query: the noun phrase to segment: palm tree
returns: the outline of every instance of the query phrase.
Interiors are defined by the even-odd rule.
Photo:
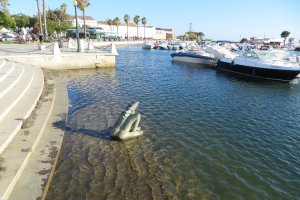
[[[43,33],[42,22],[41,14],[40,7],[40,0],[36,0],[37,2],[38,11],[38,15],[40,27],[40,33]]]
[[[43,11],[44,25],[44,38],[47,39],[48,37],[47,25],[46,14],[46,4],[45,0],[43,0]]]
[[[85,8],[89,6],[90,4],[89,0],[77,0],[78,4],[77,7],[83,12],[84,28],[84,38],[86,38],[86,28],[85,13]]]
[[[146,39],[145,34],[145,25],[147,24],[147,20],[146,17],[143,17],[142,19],[142,23],[144,26],[144,39]]]
[[[110,30],[112,30],[111,26],[113,25],[113,21],[111,19],[107,19],[107,23],[110,27]]]
[[[3,11],[5,13],[9,13],[8,7],[10,4],[9,5],[9,0],[0,0],[1,6],[2,7],[1,11]]]
[[[140,16],[136,15],[134,18],[134,21],[137,26],[137,40],[138,38],[138,25],[140,21]]]
[[[118,27],[120,24],[120,20],[117,16],[113,21],[113,23],[117,28],[117,36],[118,34]]]
[[[130,17],[127,13],[124,17],[124,20],[127,25],[127,42],[129,39],[128,30],[128,26],[130,19]]]
[[[61,10],[65,13],[66,13],[67,7],[67,6],[64,2],[60,7]]]
[[[281,33],[281,37],[284,38],[284,45],[285,47],[286,38],[289,37],[290,33],[289,31],[284,31]]]
[[[202,40],[202,38],[206,35],[202,32],[198,32],[197,35],[198,38],[199,36],[200,40],[201,42]]]

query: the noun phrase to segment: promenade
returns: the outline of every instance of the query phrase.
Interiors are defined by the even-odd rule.
[[[111,43],[102,43],[102,48],[96,48],[83,52],[77,52],[77,49],[67,48],[67,43],[63,43],[63,48],[60,48],[58,54],[54,49],[54,43],[45,43],[45,50],[40,50],[37,44],[0,44],[0,157],[0,200],[15,199],[31,199],[44,198],[51,179],[60,150],[65,131],[65,124],[68,111],[68,96],[64,78],[59,71],[51,70],[51,66],[55,66],[54,69],[72,69],[73,64],[76,69],[87,67],[86,62],[91,67],[96,67],[97,62],[104,63],[108,61],[105,58],[113,59],[113,65],[117,53],[110,51]]]

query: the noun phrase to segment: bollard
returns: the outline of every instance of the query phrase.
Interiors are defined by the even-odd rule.
[[[61,51],[60,51],[58,43],[54,43],[53,51],[53,55],[61,55]]]
[[[117,51],[116,47],[114,43],[111,43],[111,53],[114,54],[118,54]]]

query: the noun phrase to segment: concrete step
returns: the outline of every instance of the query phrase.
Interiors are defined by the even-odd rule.
[[[1,60],[0,67],[0,69],[3,67],[6,62],[5,60]]]
[[[65,121],[68,109],[68,100],[66,87],[62,84],[58,84],[56,80],[56,91],[53,109],[50,117],[48,122],[47,122],[45,130],[34,152],[29,160],[27,165],[15,187],[11,193],[9,200],[30,199],[44,199],[42,194],[46,195],[48,187],[52,177],[60,150],[60,147],[63,139],[64,133],[64,127],[58,127],[53,124],[58,124]],[[57,86],[61,85],[61,87]]]
[[[0,122],[10,111],[20,100],[26,93],[28,89],[29,89],[32,83],[34,76],[34,72],[33,67],[26,67],[25,71],[22,76],[18,83],[13,89],[6,93],[6,95],[2,98],[0,100]]]
[[[0,98],[2,97],[16,85],[21,78],[24,72],[24,67],[21,65],[17,65],[17,66],[13,68],[12,72],[1,82],[0,87]]]
[[[9,76],[14,69],[15,67],[15,63],[11,62],[5,62],[3,66],[0,70],[0,83],[8,76]]]
[[[25,119],[27,119],[33,110],[40,96],[43,89],[44,82],[44,78],[43,73],[40,68],[36,68],[25,66],[25,70],[24,74],[15,87],[7,93],[4,97],[0,99],[0,114],[1,118],[0,123],[0,155],[15,136],[20,129]]]
[[[39,99],[38,105],[35,110],[27,120],[28,124],[29,123],[27,127],[20,130],[9,144],[2,153],[1,156],[2,163],[0,163],[0,199],[7,200],[10,196],[16,185],[19,179],[22,175],[27,165],[34,168],[33,163],[29,164],[29,162],[38,145],[40,140],[43,136],[43,133],[47,123],[52,111],[54,99],[54,92],[44,91],[43,97]],[[20,193],[21,197],[18,199],[30,199],[32,198],[23,197]],[[29,182],[27,187],[35,183]],[[35,158],[42,161],[38,159],[39,155]],[[31,192],[31,189],[26,192]],[[37,154],[41,153],[43,152],[37,152]],[[35,173],[39,173],[36,170]]]

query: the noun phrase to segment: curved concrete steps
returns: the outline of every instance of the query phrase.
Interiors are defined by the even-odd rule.
[[[39,154],[42,152],[37,152],[35,151],[43,135],[46,125],[51,114],[54,103],[55,96],[53,92],[45,98],[42,106],[37,109],[38,113],[34,113],[34,117],[30,116],[34,122],[34,124],[27,128],[21,129],[4,151],[1,155],[2,159],[4,159],[4,163],[2,165],[3,168],[5,168],[4,175],[0,179],[0,199],[11,199],[10,195],[19,195],[13,192],[25,169],[28,165],[32,165],[28,168],[35,168],[30,161],[32,158],[33,153]],[[21,199],[32,199],[30,198],[25,198],[24,194],[29,194],[33,191],[29,190],[28,191],[24,190],[21,195]],[[31,184],[35,185],[35,183],[28,182],[27,188]],[[39,160],[39,156],[35,157]],[[33,177],[38,175],[34,174]],[[39,173],[36,170],[35,173]]]
[[[35,113],[32,114],[33,110],[37,107],[37,103],[41,96],[44,86],[44,75],[41,69],[39,68],[0,60],[0,200],[8,199],[10,194],[22,173],[39,141],[44,130],[48,117],[42,117],[35,122],[39,125],[30,128],[23,128],[28,126],[28,117],[35,119]],[[53,95],[51,98],[46,100],[46,107],[43,111],[45,116],[50,116],[53,102]]]
[[[53,95],[52,111],[48,121],[43,132],[34,152],[28,161],[28,163],[10,195],[9,200],[30,199],[43,199],[47,193],[48,188],[55,168],[64,134],[64,129],[53,125],[53,123],[57,123],[61,124],[61,122],[65,121],[68,109],[68,99],[66,87],[64,87],[64,84],[57,84],[58,80],[55,80],[55,88],[54,95],[50,94],[47,98],[49,101],[42,105],[38,113],[36,121],[40,121],[40,119],[44,119],[43,115],[48,109],[50,100]],[[39,123],[35,123],[35,126],[39,125]],[[57,153],[55,158],[55,153]]]
[[[0,154],[2,153],[20,129],[24,120],[30,115],[36,105],[37,102],[40,97],[42,90],[43,90],[44,80],[43,72],[38,68],[34,68],[30,66],[25,66],[19,65],[16,69],[20,73],[14,73],[14,69],[11,73],[11,75],[7,76],[3,82],[10,83],[5,89],[1,82],[0,99]],[[14,66],[14,64],[11,65]]]

